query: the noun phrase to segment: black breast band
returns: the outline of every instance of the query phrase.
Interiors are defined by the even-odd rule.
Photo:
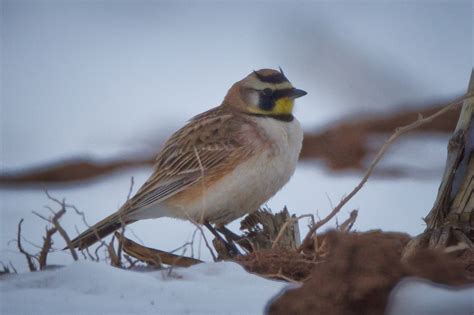
[[[251,113],[247,113],[250,115],[258,117],[266,118],[270,118],[286,122],[290,122],[294,120],[294,116],[291,114],[269,114]]]

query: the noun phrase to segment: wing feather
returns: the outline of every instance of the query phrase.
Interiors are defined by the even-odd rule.
[[[179,180],[175,180],[170,182],[166,184],[161,184],[154,189],[150,191],[141,198],[135,202],[134,207],[136,209],[142,208],[150,205],[156,202],[163,200],[164,198],[168,198],[177,193],[181,191],[198,179],[199,178],[193,179],[190,175]]]
[[[210,175],[220,169],[229,167],[229,165],[250,156],[252,149],[242,132],[242,126],[249,123],[242,117],[236,115],[223,107],[217,107],[192,119],[188,124],[171,136],[165,144],[157,157],[153,174],[130,201],[124,211],[130,214],[143,208],[163,201],[197,183],[205,176]]]

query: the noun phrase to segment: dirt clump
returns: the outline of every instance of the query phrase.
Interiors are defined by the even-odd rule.
[[[473,282],[466,277],[467,260],[462,261],[443,253],[432,251],[421,251],[401,262],[402,251],[409,239],[408,235],[399,233],[389,233],[375,232],[346,234],[334,232],[329,232],[325,238],[328,249],[326,257],[318,263],[313,265],[312,273],[300,288],[288,290],[269,304],[267,314],[383,314],[387,304],[390,292],[403,277],[414,276],[449,285],[459,285]]]

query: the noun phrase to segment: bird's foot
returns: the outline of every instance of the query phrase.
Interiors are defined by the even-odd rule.
[[[229,243],[236,243],[248,252],[252,252],[253,248],[250,242],[245,236],[241,236],[236,234],[224,226],[222,226],[216,229],[223,234]]]
[[[227,234],[222,232],[221,228],[217,229],[223,233],[226,238],[225,240],[209,222],[205,222],[204,225],[225,247],[227,251],[228,256],[231,257],[235,257],[241,255],[240,251],[239,251],[234,242],[233,239],[229,238]],[[232,233],[233,234],[230,230],[226,229],[228,231]]]

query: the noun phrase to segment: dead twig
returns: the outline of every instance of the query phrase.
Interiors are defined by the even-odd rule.
[[[10,261],[8,265],[4,264],[1,260],[0,263],[2,267],[0,271],[0,276],[4,274],[13,274],[11,273],[17,274],[17,271],[12,264],[11,261]]]
[[[88,247],[80,251],[83,256],[86,261],[87,259],[87,257],[93,261],[94,261],[94,258],[90,252]],[[81,234],[80,233],[78,229],[77,225],[74,225],[75,230],[77,235]]]
[[[175,249],[170,251],[170,253],[174,253],[182,249],[185,250],[189,245],[191,253],[191,257],[194,258],[194,243],[196,235],[199,230],[196,228],[193,232],[190,241],[186,242],[182,245]]]
[[[18,249],[26,258],[29,270],[32,271],[37,271],[37,268],[33,261],[33,259],[39,260],[38,259],[38,258],[24,250],[21,243],[21,227],[24,220],[23,218],[19,221],[18,225],[17,238],[17,245]]]
[[[10,268],[12,268],[13,271],[16,275],[18,273],[16,269],[10,260],[9,264]]]
[[[127,195],[127,201],[129,201],[131,197],[133,191],[134,185],[134,178],[132,175],[131,180],[128,194]]]
[[[408,125],[398,128],[386,141],[376,155],[359,184],[346,196],[341,200],[337,206],[333,208],[331,212],[324,218],[311,227],[302,243],[297,250],[299,252],[310,245],[313,234],[322,226],[331,220],[347,203],[351,199],[357,194],[367,181],[376,166],[392,144],[396,140],[402,135],[423,125],[430,122],[436,118],[453,109],[466,98],[466,95],[458,98],[439,111],[432,115],[424,118],[420,115],[416,121]]]
[[[284,280],[291,283],[298,284],[302,284],[303,282],[298,281],[291,278],[287,276],[282,273],[282,269],[280,268],[277,274],[262,274],[263,277],[271,279],[277,279]]]
[[[78,260],[78,256],[76,251],[74,247],[71,242],[71,240],[66,232],[59,222],[60,217],[66,212],[66,209],[63,203],[63,208],[55,214],[52,218],[52,223],[56,228],[58,232],[62,237],[65,241],[70,252],[74,260],[76,261]]]
[[[116,255],[116,259],[115,263],[116,267],[122,267],[122,248],[123,240],[119,239],[118,240],[118,246]],[[119,210],[119,218],[121,225],[121,227],[120,232],[118,237],[123,237],[125,233],[126,226],[126,222],[123,218],[122,211]],[[129,191],[127,195],[127,198],[126,203],[128,203],[131,197],[133,191],[134,183],[134,178],[132,175],[131,179]]]
[[[213,251],[211,246],[210,246],[208,241],[205,235],[201,225],[188,215],[187,216],[188,220],[200,231],[201,235],[204,240],[205,244],[209,251],[213,259],[213,261],[217,261],[217,258]]]
[[[42,246],[40,246],[29,240],[24,237],[22,237],[22,241],[32,246],[33,247],[34,247],[41,250]]]
[[[311,214],[304,214],[306,215],[302,215],[295,218],[291,217],[288,218],[280,229],[277,235],[272,244],[271,249],[274,249],[277,245],[280,240],[283,236],[287,228],[288,228],[290,224],[293,224],[303,218],[310,217],[314,220],[314,216]]]
[[[202,261],[192,258],[169,253],[168,252],[155,249],[143,246],[129,239],[124,236],[121,236],[119,232],[115,232],[115,237],[122,243],[124,252],[133,257],[141,261],[154,265],[160,266],[163,264],[174,266],[184,267],[188,267],[202,262]]]
[[[125,254],[123,255],[125,259],[129,264],[130,265],[126,268],[129,269],[131,269],[140,261],[136,259],[134,261],[131,257],[131,256]]]
[[[339,230],[344,233],[348,233],[351,229],[356,220],[358,215],[358,211],[356,210],[352,210],[350,213],[349,218],[345,220],[342,224],[338,226],[338,230]]]
[[[107,247],[106,243],[103,241],[101,241],[99,246],[95,249],[94,253],[96,261],[98,262],[100,261],[99,252],[100,249],[105,246],[106,247]]]
[[[56,199],[51,197],[50,199],[57,202],[61,205],[61,211],[55,212],[51,207],[45,207],[50,210],[53,215],[50,219],[38,213],[39,212],[32,211],[32,213],[44,220],[52,224],[53,224],[55,230],[53,234],[57,232],[60,234],[67,244],[66,248],[70,250],[72,256],[75,261],[79,260],[77,253],[75,249],[72,245],[71,241],[67,233],[64,229],[59,222],[60,218],[66,213],[66,205],[64,201],[60,201]],[[44,246],[50,244],[43,243],[42,253],[44,249]],[[43,258],[46,259],[46,257]],[[45,241],[46,243],[46,238]],[[49,253],[49,248],[48,251]]]
[[[46,194],[47,198],[61,206],[61,210],[58,213],[64,211],[61,216],[65,213],[67,209],[73,209],[75,213],[81,217],[84,224],[88,229],[92,226],[86,220],[85,212],[81,211],[74,205],[66,203],[64,198],[62,201],[50,195],[47,189],[44,189],[45,195]],[[66,248],[68,248],[75,261],[79,259],[76,250],[72,244],[70,238],[66,232],[59,223],[59,216],[56,221],[54,218],[56,212],[49,207],[46,207],[54,214],[52,222],[58,229],[58,231],[65,241],[67,245]],[[97,238],[100,239],[101,246],[98,247],[108,246],[103,240],[101,240],[97,232],[98,231],[94,230]],[[96,250],[96,260],[98,261],[100,260]],[[36,214],[43,218],[42,216],[36,213]]]
[[[52,201],[58,204],[65,209],[73,209],[77,215],[81,216],[82,220],[84,224],[87,228],[91,228],[91,225],[87,222],[86,217],[84,212],[79,210],[76,206],[71,204],[67,204],[64,199],[61,201],[51,196],[46,188],[45,187],[44,191],[47,197]],[[102,245],[103,246],[107,246],[107,245],[100,237],[96,229],[93,230],[98,240],[99,238]],[[48,209],[54,213],[56,213],[50,208]]]
[[[53,227],[49,229],[46,229],[46,234],[44,238],[43,246],[40,252],[38,262],[39,260],[39,266],[40,270],[44,270],[47,264],[47,257],[51,249],[53,243],[52,238],[52,237],[57,231],[57,227]]]
[[[121,266],[120,262],[114,247],[114,241],[117,234],[113,236],[110,242],[107,246],[107,251],[109,255],[111,267],[112,266],[120,268]],[[117,241],[120,243],[120,240]]]

